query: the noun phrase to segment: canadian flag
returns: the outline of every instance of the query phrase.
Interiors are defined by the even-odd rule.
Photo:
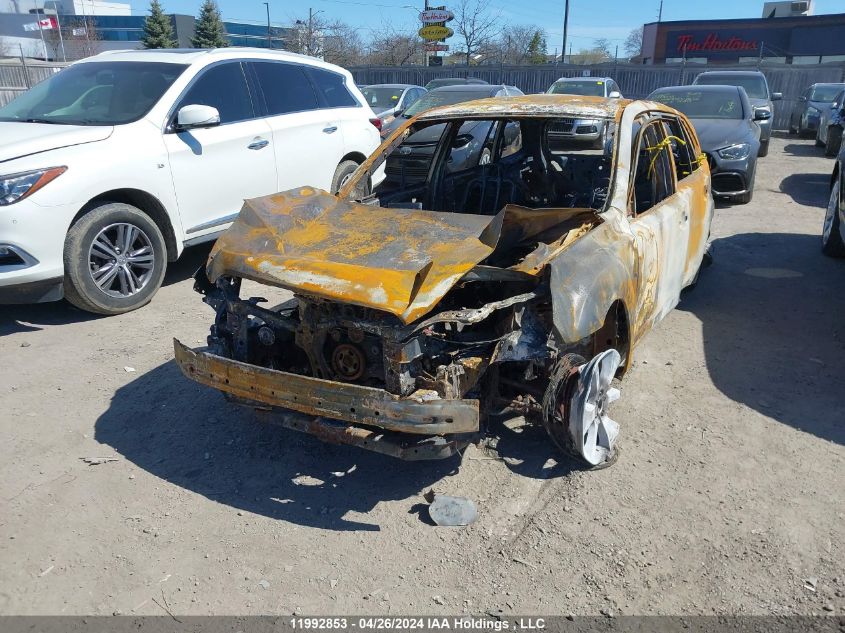
[[[28,23],[23,26],[26,31],[30,31],[47,30],[57,28],[58,24],[56,18],[51,16],[52,17],[47,17],[32,23]]]

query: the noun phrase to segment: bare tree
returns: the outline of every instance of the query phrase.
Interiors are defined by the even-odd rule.
[[[580,49],[577,54],[567,55],[570,63],[588,65],[606,62],[609,58],[605,50],[595,47],[590,49]]]
[[[67,26],[63,31],[64,35],[66,52],[69,60],[81,59],[98,54],[102,49],[101,36],[96,29],[93,18],[78,18],[69,22]]]
[[[603,54],[604,58],[608,59],[613,57],[612,49],[612,45],[609,39],[603,38],[599,38],[594,40],[592,51],[599,52]]]
[[[416,62],[423,57],[423,45],[416,33],[409,33],[397,30],[390,22],[383,24],[381,28],[373,34],[367,57],[367,63],[377,65],[399,66]]]
[[[626,38],[623,44],[623,48],[629,58],[638,57],[641,55],[643,39],[643,28],[641,25],[640,27],[633,29]]]
[[[315,13],[310,13],[307,17],[296,19],[293,35],[286,40],[285,48],[290,51],[322,58],[329,62],[344,66],[356,65],[363,62],[365,51],[365,47],[357,30],[340,21],[331,21]]]
[[[455,11],[455,31],[463,40],[463,53],[466,58],[466,64],[470,65],[472,57],[482,49],[489,41],[494,39],[498,33],[499,21],[499,14],[491,13],[491,0],[462,0]]]
[[[542,32],[541,28],[531,25],[510,25],[503,28],[498,38],[490,40],[486,43],[481,45],[479,50],[486,59],[497,63],[515,65],[523,64],[527,62],[529,48],[536,32]]]

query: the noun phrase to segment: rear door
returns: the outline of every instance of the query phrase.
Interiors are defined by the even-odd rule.
[[[343,153],[343,139],[339,121],[321,107],[315,88],[307,75],[304,65],[285,62],[256,60],[248,63],[263,98],[263,106],[266,111],[266,120],[272,135],[277,174],[275,187],[277,191],[285,191],[296,187],[309,186],[326,190],[330,189],[333,175]]]
[[[229,61],[209,66],[199,74],[178,101],[171,124],[171,130],[178,110],[187,105],[208,105],[216,108],[220,115],[221,123],[213,127],[169,132],[164,135],[182,224],[189,240],[218,232],[236,218],[245,199],[274,193],[276,186],[276,168],[269,127],[263,119],[257,118],[252,95],[249,89],[241,61]]]

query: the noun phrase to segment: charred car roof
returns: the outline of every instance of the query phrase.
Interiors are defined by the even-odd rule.
[[[611,99],[600,97],[554,94],[541,94],[510,97],[501,97],[482,99],[434,108],[418,115],[417,120],[422,121],[464,117],[541,117],[572,116],[582,118],[619,118],[624,110],[633,100],[627,99]],[[656,105],[655,109],[669,110],[666,106]]]

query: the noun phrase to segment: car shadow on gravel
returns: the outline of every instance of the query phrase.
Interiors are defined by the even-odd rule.
[[[845,394],[842,387],[842,377],[845,373],[845,262],[825,257],[820,251],[820,236],[805,234],[747,233],[714,240],[714,265],[703,272],[697,287],[683,296],[679,309],[690,312],[701,320],[707,371],[715,384],[726,396],[773,419],[829,441],[845,445]]]
[[[423,500],[421,495],[445,477],[456,473],[460,463],[459,457],[427,462],[407,462],[352,447],[326,444],[311,436],[257,421],[252,411],[226,402],[220,393],[185,379],[172,360],[144,374],[115,392],[109,407],[95,423],[95,440],[112,447],[128,460],[156,476],[192,492],[237,509],[304,526],[341,531],[378,531],[381,527],[366,517],[380,501],[408,499],[408,509]]]
[[[791,197],[793,201],[801,205],[826,208],[829,198],[831,173],[795,173],[784,178],[779,185],[779,191]]]
[[[813,143],[808,143],[789,143],[784,146],[783,150],[787,155],[799,157],[818,157],[823,155],[823,148],[816,147]]]
[[[52,326],[84,322],[107,317],[86,312],[75,307],[68,302],[62,301],[34,304],[0,306],[0,336],[21,332],[29,332],[41,330],[45,326]],[[179,260],[168,265],[162,286],[179,283],[191,278],[195,271],[207,260],[211,245],[203,244],[185,250]]]

